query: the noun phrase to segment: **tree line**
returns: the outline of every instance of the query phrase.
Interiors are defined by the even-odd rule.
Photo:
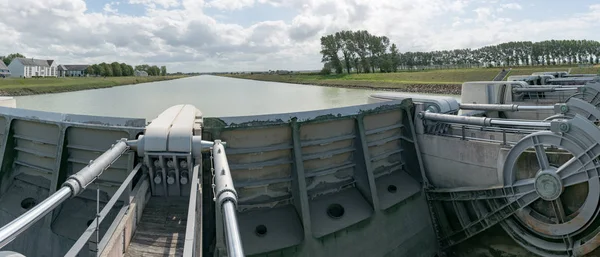
[[[134,67],[130,65],[124,63],[120,63],[116,62],[108,63],[102,62],[104,63],[90,65],[85,71],[85,74],[89,75],[102,76],[131,76],[135,75],[135,71],[143,71],[147,72],[149,76],[167,76],[167,70],[166,66],[159,67],[155,65],[151,66],[146,64],[138,65]],[[14,58],[26,58],[25,56],[19,53],[14,53],[6,56],[0,56],[0,60],[4,62],[8,66]]]
[[[410,52],[400,53],[396,44],[390,42],[389,38],[371,34],[365,30],[357,31],[342,31],[321,37],[321,47],[322,61],[324,65],[322,72],[329,73],[333,70],[337,74],[354,72],[358,73],[383,72],[394,72],[400,69],[413,69],[419,66],[468,66],[491,67],[543,65],[584,64],[600,64],[600,42],[591,40],[550,40],[538,42],[522,41],[510,42],[473,49],[468,48],[462,49],[422,52]]]
[[[25,56],[19,53],[14,53],[6,56],[1,56],[0,58],[4,63],[7,67],[9,65],[11,61],[15,58],[25,58]]]
[[[166,76],[167,74],[166,66],[161,66],[160,69],[157,65],[151,66],[146,64],[138,65],[134,67],[125,63],[117,63],[119,62],[108,63],[102,62],[104,63],[90,65],[86,70],[86,74],[98,76],[104,76],[108,77],[119,76],[131,76],[135,75],[135,71],[145,71],[150,76]]]

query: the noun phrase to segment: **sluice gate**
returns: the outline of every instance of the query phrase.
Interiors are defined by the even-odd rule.
[[[189,104],[170,107],[147,125],[145,120],[57,114],[0,107],[2,141],[0,163],[0,253],[20,256],[229,256],[442,256],[454,247],[494,227],[500,228],[523,249],[540,256],[586,256],[600,246],[600,169],[600,130],[597,123],[600,116],[600,86],[593,78],[569,76],[559,73],[532,75],[536,79],[464,83],[461,104],[452,97],[376,95],[372,104],[306,112],[238,117],[209,118]],[[571,84],[557,84],[569,80]]]

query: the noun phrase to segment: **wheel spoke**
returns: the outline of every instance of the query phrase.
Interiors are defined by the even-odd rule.
[[[566,219],[566,215],[560,198],[556,199],[557,200],[552,201],[552,205],[557,219],[556,223],[559,224],[564,223]]]
[[[545,170],[549,168],[550,166],[546,152],[545,152],[543,144],[539,142],[539,138],[534,136],[530,138],[532,139],[536,154],[536,157],[538,161],[539,166],[541,170]]]
[[[562,178],[564,188],[565,187],[567,187],[587,182],[593,179],[597,179],[598,177],[597,169],[600,168],[600,167],[593,167],[592,169],[588,169],[583,171],[574,173],[566,177]]]
[[[589,173],[594,170],[598,170],[597,160],[600,155],[600,145],[596,142],[591,145],[586,149],[582,152],[573,157],[566,162],[557,169],[557,173],[564,179],[581,172]]]

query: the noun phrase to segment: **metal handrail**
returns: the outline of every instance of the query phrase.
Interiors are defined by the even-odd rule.
[[[223,220],[226,237],[226,244],[228,251],[228,256],[235,257],[239,257],[244,256],[243,248],[236,217],[237,193],[234,186],[224,147],[220,140],[215,140],[212,151],[214,162],[214,166],[215,200],[218,206],[217,208],[222,208]]]
[[[100,156],[78,172],[67,179],[61,188],[38,205],[12,221],[0,229],[0,248],[4,247],[15,239],[19,235],[43,217],[52,211],[66,200],[79,194],[84,191],[86,187],[99,177],[101,173],[111,165],[129,148],[126,143],[124,138],[114,145]]]
[[[194,166],[191,179],[190,200],[189,198],[186,229],[184,243],[183,256],[189,257],[200,256],[203,254],[197,252],[202,250],[199,246],[202,242],[198,242],[198,232],[201,232],[201,220],[199,223],[197,217],[198,212],[200,213],[200,217],[202,217],[202,195],[201,188],[200,177],[201,163]]]
[[[141,163],[139,163],[129,174],[108,202],[103,208],[99,214],[87,228],[83,234],[79,238],[65,255],[69,257],[73,256],[77,256],[83,248],[88,243],[89,239],[93,236],[96,231],[96,229],[103,221],[120,198],[132,182],[134,177],[138,174],[141,169]],[[129,209],[129,203],[127,200],[122,208]],[[119,216],[117,216],[113,222],[113,223],[119,220]],[[104,248],[99,245],[98,248],[100,250]],[[110,233],[106,233],[106,235],[110,235]],[[143,178],[139,181],[141,181],[145,178]],[[103,239],[101,242],[105,240]],[[96,243],[100,244],[100,242]]]

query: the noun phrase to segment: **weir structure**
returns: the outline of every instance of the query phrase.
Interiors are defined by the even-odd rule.
[[[0,107],[1,148],[0,171],[0,256],[358,256],[440,256],[494,227],[499,227],[523,249],[540,256],[593,256],[600,243],[600,131],[598,127],[600,86],[595,83],[576,85],[531,85],[523,81],[494,81],[490,82],[469,82],[463,90],[469,89],[458,104],[455,98],[431,96],[373,95],[375,103],[317,111],[253,116],[209,118],[189,104],[170,107],[148,124],[142,119],[100,117],[51,113]]]

